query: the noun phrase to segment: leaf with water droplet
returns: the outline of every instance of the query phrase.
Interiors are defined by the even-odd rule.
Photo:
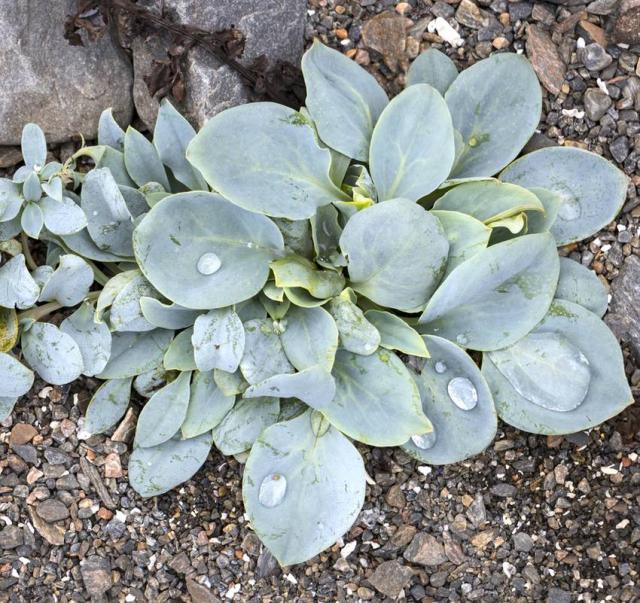
[[[548,147],[525,155],[507,167],[500,175],[501,180],[529,188],[537,187],[546,189],[560,196],[561,202],[557,217],[551,229],[559,247],[588,237],[603,228],[613,220],[621,209],[626,197],[628,180],[624,173],[617,169],[612,163],[593,153],[573,147]]]
[[[622,353],[615,337],[598,317],[581,306],[565,300],[554,300],[548,313],[523,344],[514,350],[509,348],[499,353],[486,354],[483,359],[482,370],[491,388],[500,417],[508,423],[531,433],[558,435],[589,429],[620,413],[633,399],[625,374]],[[529,352],[524,358],[526,363],[536,367],[537,372],[528,373],[525,379],[505,367],[504,362],[522,362],[520,347]],[[536,398],[537,403],[520,394],[519,390],[530,398]],[[562,392],[566,394],[567,400],[557,396]],[[519,358],[508,359],[517,352]],[[503,370],[511,376],[504,375]]]
[[[243,477],[243,501],[252,526],[260,538],[283,566],[306,561],[331,545],[347,531],[356,519],[364,501],[366,475],[362,459],[354,446],[336,429],[330,426],[320,437],[313,431],[311,413],[307,412],[292,420],[275,424],[263,432],[254,445],[248,458]]]
[[[233,205],[217,194],[201,192],[173,194],[156,204],[135,229],[134,242],[136,257],[143,273],[156,289],[172,301],[190,309],[212,309],[225,307],[251,298],[261,290],[268,278],[270,262],[282,253],[284,246],[282,236],[273,222],[264,216],[249,212]],[[197,267],[203,255],[215,253],[220,262],[217,270],[211,272],[211,263],[205,270],[209,274],[203,274]]]
[[[421,396],[423,411],[433,424],[433,434],[427,434],[424,438],[418,432],[419,440],[412,438],[404,444],[403,449],[415,458],[423,462],[439,465],[459,462],[482,452],[493,440],[497,427],[497,418],[491,393],[487,384],[473,360],[458,345],[440,337],[424,336],[432,357],[425,362],[420,374],[413,374]]]

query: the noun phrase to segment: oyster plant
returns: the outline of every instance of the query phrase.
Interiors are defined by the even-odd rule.
[[[25,164],[11,181],[0,181],[0,231],[6,262],[0,268],[0,414],[6,415],[33,383],[33,369],[49,383],[66,383],[84,374],[104,380],[89,404],[82,428],[86,436],[114,428],[132,402],[142,400],[129,467],[129,483],[143,496],[160,495],[190,478],[204,463],[213,445],[244,463],[243,498],[252,527],[282,565],[303,562],[333,544],[353,524],[363,504],[367,475],[356,445],[399,446],[421,462],[438,465],[463,461],[487,448],[496,433],[497,418],[534,434],[563,434],[588,429],[619,413],[632,402],[618,343],[601,319],[607,307],[607,293],[595,274],[556,250],[592,235],[615,218],[626,196],[627,178],[601,156],[572,147],[545,148],[518,157],[540,121],[541,91],[532,68],[523,56],[496,53],[459,74],[448,57],[432,48],[418,57],[409,71],[406,89],[390,101],[374,77],[339,53],[315,42],[302,59],[308,99],[300,111],[262,101],[218,113],[198,134],[167,101],[162,104],[151,141],[133,129],[122,131],[108,110],[100,117],[98,145],[83,148],[65,164],[44,164],[47,149],[37,126],[27,125],[23,142]],[[58,326],[39,320],[78,305]],[[41,265],[35,264],[26,235],[39,238]],[[84,156],[95,166],[86,173],[76,164]]]

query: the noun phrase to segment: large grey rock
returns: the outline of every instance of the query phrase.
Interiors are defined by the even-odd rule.
[[[626,258],[618,276],[613,281],[611,287],[612,296],[609,311],[605,318],[605,321],[617,337],[622,341],[629,343],[637,359],[640,359],[640,257],[632,255]]]
[[[164,0],[162,4],[166,16],[176,23],[193,26],[211,32],[216,32],[234,27],[245,36],[244,50],[238,61],[248,67],[257,57],[264,55],[272,65],[278,60],[298,64],[303,50],[305,15],[307,4],[306,0],[229,0],[213,2],[209,0]],[[251,97],[251,92],[237,73],[219,61],[203,48],[195,47],[187,54],[185,79],[186,91],[184,111],[194,124],[199,128],[211,117],[225,109],[248,101]],[[152,59],[167,46],[164,36],[160,35],[132,45],[137,81],[135,99],[137,111],[150,128],[154,122],[158,104],[141,85],[143,77],[150,72]],[[145,0],[145,5],[153,10],[159,8],[158,0],[151,1]]]
[[[127,123],[132,117],[132,74],[129,62],[113,45],[108,36],[96,43],[88,43],[85,47],[70,46],[63,36],[65,18],[76,4],[74,0],[0,0],[0,98],[0,145],[19,144],[23,125],[28,122],[36,122],[44,129],[48,142],[63,142],[80,133],[87,139],[95,139],[99,115],[104,108],[113,107],[116,118]]]

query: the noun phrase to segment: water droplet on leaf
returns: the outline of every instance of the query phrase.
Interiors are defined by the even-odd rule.
[[[213,274],[219,270],[221,266],[221,260],[215,253],[209,252],[202,255],[199,259],[197,263],[197,269],[200,274],[205,275],[209,275]]]
[[[476,389],[472,382],[467,377],[455,377],[449,381],[447,388],[449,396],[455,405],[462,410],[471,410],[477,405],[478,399],[478,394]]]
[[[272,473],[265,477],[260,486],[258,497],[260,503],[267,508],[273,508],[280,504],[285,496],[287,484],[285,477],[278,473]]]
[[[430,449],[435,445],[436,441],[436,435],[435,431],[423,434],[418,434],[411,436],[411,440],[414,445],[418,448],[424,450]]]
[[[436,373],[441,374],[445,373],[447,371],[447,367],[445,363],[439,361],[437,362],[436,362],[434,367]]]
[[[582,211],[580,203],[573,196],[563,195],[562,202],[558,211],[558,216],[566,221],[571,221],[580,217]]]
[[[465,346],[468,342],[468,341],[467,337],[463,334],[459,334],[456,338],[457,343],[461,346]]]

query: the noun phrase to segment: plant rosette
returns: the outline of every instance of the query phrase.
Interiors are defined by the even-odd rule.
[[[457,463],[483,451],[496,435],[497,418],[533,434],[564,434],[595,427],[633,403],[618,343],[601,319],[607,307],[607,293],[592,271],[558,254],[557,248],[589,237],[615,219],[625,199],[627,180],[613,165],[593,153],[569,147],[548,148],[518,156],[539,123],[542,92],[527,59],[510,53],[495,54],[459,74],[450,59],[432,48],[418,57],[409,70],[407,88],[391,100],[371,75],[341,54],[315,42],[301,62],[307,90],[306,106],[299,111],[267,101],[231,108],[213,117],[199,133],[166,101],[162,102],[151,141],[132,128],[123,131],[107,110],[100,119],[98,145],[81,148],[66,164],[46,163],[46,143],[38,126],[26,125],[23,138],[24,165],[11,180],[0,180],[0,237],[5,262],[0,267],[0,415],[6,417],[38,376],[51,384],[64,384],[85,375],[104,380],[88,405],[82,435],[105,433],[119,423],[133,399],[142,400],[129,467],[129,482],[141,496],[158,496],[194,476],[214,446],[244,463],[243,499],[252,527],[282,565],[304,562],[333,544],[355,522],[364,500],[367,473],[353,441],[374,446],[399,446],[422,463]],[[66,314],[60,325],[43,320],[57,310]],[[94,166],[86,173],[76,163],[89,158]]]

